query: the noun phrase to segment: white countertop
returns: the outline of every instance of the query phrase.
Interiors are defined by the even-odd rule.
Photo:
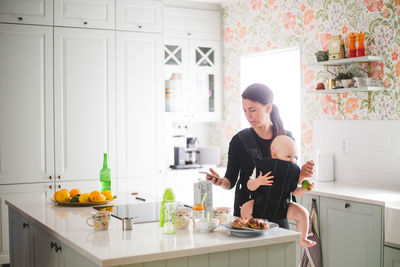
[[[383,206],[385,206],[392,202],[399,201],[400,199],[400,188],[391,188],[374,185],[365,185],[348,183],[336,182],[326,182],[316,181],[314,188],[309,194],[347,200]]]
[[[127,231],[122,230],[122,221],[112,217],[110,228],[106,231],[96,231],[86,225],[86,220],[90,215],[92,208],[76,207],[60,207],[45,199],[20,199],[5,201],[8,205],[13,207],[38,225],[44,230],[91,260],[101,266],[112,266],[116,265],[152,261],[224,251],[266,245],[297,241],[301,238],[299,233],[279,228],[271,229],[261,236],[245,238],[227,235],[223,227],[218,227],[214,233],[201,233],[193,230],[191,226],[186,230],[178,230],[176,235],[165,235],[157,223],[151,223],[135,224],[133,230]]]

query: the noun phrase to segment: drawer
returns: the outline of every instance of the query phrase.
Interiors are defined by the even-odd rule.
[[[112,29],[115,29],[115,0],[54,0],[54,26],[63,26],[87,28]]]
[[[19,1],[11,0],[0,0],[0,22],[13,23],[28,24],[49,25],[53,24],[53,0],[17,0]]]

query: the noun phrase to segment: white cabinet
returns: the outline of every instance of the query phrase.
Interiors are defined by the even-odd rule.
[[[119,30],[135,31],[146,32],[155,32],[160,33],[162,32],[163,18],[163,5],[162,1],[138,0],[117,0],[116,5],[116,29]]]
[[[129,177],[152,175],[161,173],[163,152],[161,143],[163,122],[161,116],[163,108],[162,99],[162,87],[161,83],[162,73],[162,36],[158,34],[127,32],[117,32],[117,73],[117,144],[118,172],[117,176],[122,178]]]
[[[78,180],[99,179],[99,171],[102,165],[103,153],[108,151],[112,162],[114,162],[114,126],[115,74],[115,32],[83,29],[61,28],[55,27],[54,32],[54,59],[55,65],[54,70],[55,98],[55,163],[57,180]]]
[[[164,44],[164,64],[165,110],[167,115],[170,120],[179,121],[213,121],[220,120],[221,116],[222,105],[221,70],[222,66],[221,62],[220,23],[220,13],[217,11],[195,10],[179,8],[171,8],[165,8],[164,19],[165,17],[164,30],[165,35]]]
[[[0,22],[13,23],[29,24],[48,25],[53,25],[53,0],[0,0]]]
[[[65,26],[87,28],[115,29],[115,0],[54,0],[54,26]]]
[[[320,216],[321,242],[323,257],[323,265],[327,267],[346,266],[381,266],[382,260],[383,241],[382,220],[382,207],[378,206],[349,201],[329,198],[325,197],[320,197]]]
[[[50,176],[53,176],[54,170],[53,104],[53,48],[52,43],[53,35],[51,27],[41,26],[11,25],[0,24],[0,119],[1,123],[0,132],[0,184],[6,184],[28,182],[42,182],[49,181]]]
[[[53,193],[53,183],[39,183],[37,184],[9,185],[4,185],[0,186],[0,206],[1,214],[0,251],[0,264],[7,263],[9,262],[9,240],[12,240],[12,238],[9,239],[9,222],[12,222],[10,225],[10,230],[15,229],[14,240],[27,240],[26,232],[28,231],[27,227],[22,225],[27,222],[20,219],[16,219],[9,221],[8,208],[4,200],[8,200],[24,198],[40,198],[46,202]],[[30,266],[23,264],[25,260],[18,255],[10,255],[15,258],[16,261],[21,264],[16,266]],[[25,246],[22,250],[20,248],[14,251],[26,251]],[[10,244],[12,246],[18,246],[18,244]]]
[[[400,266],[400,249],[393,248],[388,246],[384,246],[384,267],[396,267]]]

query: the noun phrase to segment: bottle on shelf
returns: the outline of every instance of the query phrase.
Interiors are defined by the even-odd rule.
[[[108,166],[107,153],[104,153],[103,167],[100,171],[101,193],[102,192],[106,190],[111,190],[111,171],[109,167]]]
[[[357,36],[358,46],[357,51],[357,55],[358,57],[365,56],[365,48],[364,44],[365,34],[363,33],[358,33]]]

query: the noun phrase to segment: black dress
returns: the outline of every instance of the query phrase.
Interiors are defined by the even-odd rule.
[[[240,138],[238,132],[231,140],[229,145],[227,169],[224,177],[226,177],[230,182],[231,187],[232,189],[235,185],[234,216],[240,216],[240,207],[246,202],[251,199],[251,191],[247,187],[247,183],[255,167],[251,154],[246,151],[245,147]],[[264,139],[258,136],[254,129],[250,128],[251,133],[254,138],[259,151],[261,154],[262,158],[271,158],[270,147],[273,139]],[[288,136],[292,137],[291,132],[285,132]]]

